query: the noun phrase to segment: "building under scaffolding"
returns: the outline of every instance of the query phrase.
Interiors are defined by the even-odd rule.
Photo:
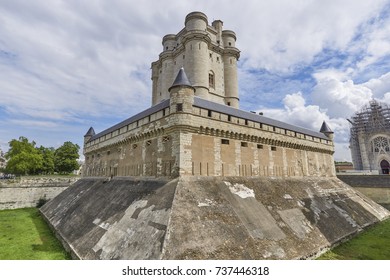
[[[347,120],[351,123],[350,134],[350,146],[352,159],[355,170],[361,170],[374,172],[377,171],[381,174],[389,174],[390,166],[390,109],[388,105],[373,100],[360,111],[355,114],[352,118]]]

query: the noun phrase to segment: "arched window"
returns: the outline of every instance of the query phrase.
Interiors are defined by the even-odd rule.
[[[215,76],[213,71],[210,71],[209,74],[209,87],[211,88],[215,88]]]

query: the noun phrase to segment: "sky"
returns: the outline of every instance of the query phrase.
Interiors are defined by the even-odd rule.
[[[179,32],[184,26],[185,15],[193,11],[201,11],[207,15],[209,23],[217,19],[223,20],[225,29],[234,30],[238,38],[236,45],[241,51],[238,70],[240,109],[261,112],[266,116],[318,131],[324,119],[335,133],[335,161],[351,160],[349,148],[349,125],[347,119],[373,99],[390,104],[390,1],[378,0],[271,0],[251,0],[239,1],[227,0],[167,1],[103,0],[97,1],[61,0],[0,0],[0,149],[7,151],[9,141],[23,136],[41,146],[57,148],[68,140],[82,147],[83,136],[92,125],[97,133],[151,106],[151,62],[156,61],[162,49],[161,41],[164,35]]]

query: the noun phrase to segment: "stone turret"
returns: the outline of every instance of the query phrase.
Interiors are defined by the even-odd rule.
[[[84,144],[88,142],[95,134],[95,132],[93,128],[94,127],[90,127],[86,134],[84,136]]]
[[[323,121],[320,131],[322,133],[332,140],[334,139],[334,132],[333,132],[325,121]]]
[[[200,12],[194,12],[187,15],[185,22],[185,30],[187,31],[182,40],[185,48],[185,60],[184,64],[188,77],[192,84],[196,89],[196,95],[207,100],[209,93],[209,45],[211,40],[209,35],[206,30],[208,25],[207,16]]]
[[[195,88],[191,84],[183,68],[181,68],[178,73],[175,80],[172,85],[169,89],[170,95],[170,105],[172,114],[173,112],[181,113],[179,112],[192,113],[192,107],[194,100]]]
[[[237,63],[239,56],[239,50],[235,47],[236,37],[235,32],[228,30],[223,30],[222,33],[223,44],[225,49],[223,56],[224,67],[225,93],[225,105],[231,106],[235,108],[239,108],[238,86],[237,69]]]

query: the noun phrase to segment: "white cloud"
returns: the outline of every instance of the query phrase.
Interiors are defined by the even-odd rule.
[[[373,97],[376,98],[380,99],[384,96],[389,94],[390,92],[390,72],[389,72],[377,78],[373,78],[366,82],[364,85],[365,86],[371,90],[373,94]]]
[[[237,35],[237,45],[241,51],[240,74],[241,104],[252,105],[264,101],[278,103],[275,110],[261,108],[266,113],[288,122],[318,130],[323,120],[329,121],[334,130],[343,131],[345,118],[361,107],[372,97],[390,101],[390,76],[388,66],[380,68],[381,74],[374,66],[368,82],[357,84],[353,81],[369,67],[382,61],[383,57],[389,55],[390,17],[378,16],[388,1],[382,0],[373,1],[359,0],[335,1],[302,1],[298,3],[286,0],[264,1],[249,0],[244,2],[223,0],[171,1],[168,6],[164,1],[113,0],[109,1],[36,1],[4,0],[0,7],[0,117],[18,128],[12,127],[5,122],[0,123],[3,141],[18,137],[28,129],[29,125],[40,124],[43,130],[55,124],[57,131],[64,131],[62,138],[72,134],[75,139],[82,139],[81,131],[88,128],[94,122],[103,128],[108,123],[120,120],[136,113],[150,105],[151,96],[150,63],[158,59],[161,48],[161,39],[166,34],[179,32],[183,27],[186,14],[195,10],[203,11],[208,16],[210,24],[215,18],[224,21],[224,28],[234,30]],[[344,58],[334,57],[329,68],[311,64],[323,55],[325,49],[344,54]],[[304,67],[312,68],[316,85],[312,90],[311,72],[303,79],[298,75],[292,78],[288,77],[289,73],[298,73]],[[33,137],[42,137],[47,143],[52,135],[35,133]],[[267,73],[256,77],[259,70]],[[59,140],[52,138],[54,144]],[[308,92],[314,92],[310,98]]]
[[[350,116],[372,99],[372,93],[370,89],[364,85],[356,84],[351,80],[343,81],[338,80],[331,77],[325,78],[317,79],[317,83],[313,90],[312,97],[313,102],[326,110],[329,115],[333,117],[343,117],[345,118]]]
[[[284,108],[278,109],[264,109],[258,110],[263,112],[265,116],[273,118],[289,123],[299,126],[304,127],[311,129],[315,131],[319,131],[323,121],[328,121],[329,117],[325,113],[320,110],[319,106],[313,105],[306,105],[306,101],[302,95],[299,91],[298,93],[288,94],[283,100]]]
[[[292,1],[275,1],[271,2],[262,2],[245,11],[245,6],[238,8],[246,15],[239,18],[238,38],[244,57],[251,58],[246,61],[246,66],[256,68],[265,68],[269,70],[286,71],[303,63],[310,63],[316,55],[324,49],[334,49],[343,50],[347,48],[354,37],[360,25],[380,11],[386,1],[303,1],[298,5]],[[247,23],[250,17],[250,24]]]
[[[351,160],[349,148],[349,126],[347,120],[344,118],[331,117],[325,112],[321,110],[319,106],[315,105],[306,105],[306,101],[300,92],[297,93],[289,94],[283,99],[284,109],[264,109],[260,110],[268,117],[274,118],[285,122],[310,129],[314,131],[319,131],[323,121],[326,121],[329,126],[335,134],[335,160]]]

